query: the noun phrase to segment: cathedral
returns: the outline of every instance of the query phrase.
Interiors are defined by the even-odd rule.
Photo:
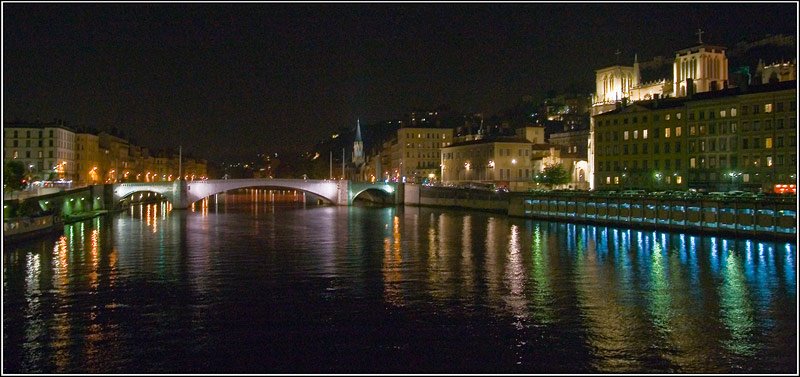
[[[724,47],[703,43],[702,38],[703,30],[697,30],[698,40],[697,45],[676,51],[672,66],[672,77],[646,82],[641,79],[640,65],[636,54],[632,66],[615,65],[596,70],[596,91],[592,99],[592,107],[590,113],[590,135],[588,143],[590,188],[594,188],[594,173],[595,160],[594,156],[595,116],[614,110],[621,104],[665,98],[686,97],[698,93],[719,90],[728,88],[728,61]]]
[[[613,109],[616,102],[632,102],[669,97],[684,97],[692,94],[717,90],[728,87],[728,63],[724,47],[702,43],[702,31],[698,30],[698,45],[677,51],[673,63],[673,77],[647,82],[642,82],[638,57],[634,57],[633,66],[616,65],[596,70],[596,91],[593,100],[593,105],[600,108],[594,112],[603,112],[603,108]]]

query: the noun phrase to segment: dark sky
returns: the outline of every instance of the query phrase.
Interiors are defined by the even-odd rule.
[[[363,124],[396,118],[414,108],[431,108],[447,103],[453,110],[492,113],[511,106],[524,94],[539,96],[550,89],[562,91],[571,86],[593,89],[594,70],[614,63],[617,48],[628,65],[636,52],[642,60],[658,55],[668,56],[697,42],[696,29],[704,29],[703,42],[733,46],[737,41],[758,39],[768,34],[797,34],[797,5],[789,2],[741,4],[644,3],[588,4],[565,3],[453,4],[282,4],[276,3],[208,4],[198,3],[142,4],[97,3],[71,4],[3,3],[3,121],[62,118],[72,125],[89,125],[103,130],[116,126],[144,147],[159,148],[182,144],[185,152],[216,161],[236,158],[251,159],[256,153],[278,149],[306,150],[338,128],[353,127],[359,116]]]

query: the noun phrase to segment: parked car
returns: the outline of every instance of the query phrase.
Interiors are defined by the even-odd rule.
[[[628,197],[635,196],[641,196],[645,194],[645,191],[643,190],[625,190],[620,194],[623,196],[630,196]]]

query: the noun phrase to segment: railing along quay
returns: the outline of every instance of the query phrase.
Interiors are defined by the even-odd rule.
[[[747,237],[795,239],[797,230],[797,208],[796,197],[776,198],[741,198],[700,196],[687,198],[669,198],[642,196],[626,197],[596,193],[549,192],[535,194],[525,193],[516,195],[512,202],[521,200],[521,208],[514,205],[509,205],[509,214],[526,217],[574,222],[584,222],[654,229],[722,234]]]

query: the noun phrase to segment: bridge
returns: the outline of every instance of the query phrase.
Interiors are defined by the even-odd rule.
[[[165,196],[175,209],[186,209],[193,203],[213,195],[236,189],[256,187],[262,187],[299,190],[314,195],[327,204],[352,206],[354,200],[360,197],[379,198],[388,203],[403,203],[403,193],[402,184],[378,182],[374,183],[356,182],[345,180],[270,179],[263,179],[245,179],[203,180],[193,181],[177,180],[172,182],[120,183],[113,185],[113,200],[115,204],[136,193],[154,192]]]

